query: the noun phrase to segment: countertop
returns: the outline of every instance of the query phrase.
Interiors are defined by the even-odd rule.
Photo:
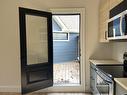
[[[127,78],[114,78],[115,82],[117,83],[126,90],[127,90]]]
[[[111,60],[88,60],[95,65],[106,65],[119,64],[124,64],[121,62],[119,62],[115,60],[109,59]]]

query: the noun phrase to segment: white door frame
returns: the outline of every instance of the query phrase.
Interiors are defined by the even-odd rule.
[[[81,85],[77,86],[55,86],[41,90],[42,93],[42,91],[45,92],[85,92],[85,73],[86,75],[85,70],[85,58],[86,60],[85,56],[86,58],[85,51],[85,37],[86,39],[85,34],[85,8],[58,8],[60,9],[56,8],[58,9],[50,9],[53,14],[70,14],[79,13],[80,15],[80,47],[81,51],[80,64],[80,73],[81,71],[80,75]]]

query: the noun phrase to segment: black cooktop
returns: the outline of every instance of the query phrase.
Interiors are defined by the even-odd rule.
[[[97,66],[98,69],[102,71],[102,72],[106,74],[110,77],[115,78],[122,78],[127,77],[127,72],[124,71],[124,66],[122,65],[101,65]]]

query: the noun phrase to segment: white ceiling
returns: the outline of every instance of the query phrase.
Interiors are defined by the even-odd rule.
[[[54,20],[58,23],[59,26],[60,24],[60,28],[61,27],[63,31],[74,32],[79,32],[80,16],[78,15],[55,15],[53,16]]]

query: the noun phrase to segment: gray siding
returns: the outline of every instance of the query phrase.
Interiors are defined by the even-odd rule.
[[[77,38],[78,34],[76,33],[70,33],[69,37],[69,41],[53,41],[53,54],[54,58],[52,59],[54,59],[54,63],[59,63],[63,62],[72,61],[76,59],[77,59],[77,54],[78,42]]]
[[[77,53],[78,43],[77,36],[80,34],[76,33],[70,33],[69,36],[69,41],[53,41],[53,59],[54,63],[60,63],[69,61],[73,61],[73,60],[77,59],[78,55],[77,57],[78,54]],[[53,20],[53,31],[61,31],[62,30],[60,26],[54,21],[56,20]]]

